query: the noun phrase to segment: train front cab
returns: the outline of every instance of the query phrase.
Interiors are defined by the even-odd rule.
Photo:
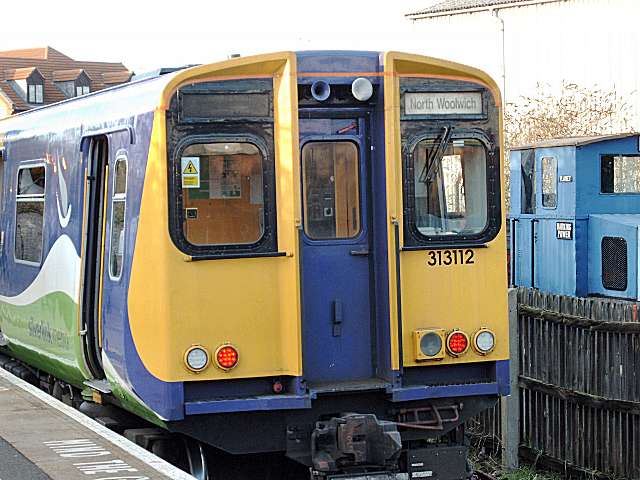
[[[385,478],[421,477],[460,478],[466,474],[465,456],[463,423],[508,392],[505,253],[501,185],[499,93],[494,83],[479,71],[435,59],[394,53],[308,52],[244,58],[188,70],[170,80],[157,113],[141,205],[129,300],[132,338],[148,376],[136,388],[149,407],[165,419],[167,427],[234,454],[279,451],[312,468],[319,479],[345,473],[384,472]]]

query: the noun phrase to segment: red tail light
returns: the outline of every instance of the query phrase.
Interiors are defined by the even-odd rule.
[[[464,332],[460,331],[454,331],[448,335],[447,340],[447,349],[450,354],[454,356],[458,356],[465,353],[469,347],[469,338]]]
[[[233,368],[237,365],[239,359],[239,355],[237,350],[234,346],[227,344],[221,346],[217,349],[215,358],[218,367],[224,370],[229,370]]]

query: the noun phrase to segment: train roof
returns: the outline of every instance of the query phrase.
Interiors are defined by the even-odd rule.
[[[542,148],[564,147],[571,146],[577,147],[605,141],[622,139],[640,135],[636,132],[629,132],[627,133],[591,136],[584,136],[568,137],[544,140],[511,148],[511,150],[520,150]]]
[[[495,93],[499,95],[497,87],[491,78],[483,72],[472,67],[440,59],[396,52],[354,51],[320,51],[281,52],[234,58],[214,63],[185,68],[164,74],[119,85],[37,108],[12,116],[0,119],[0,138],[22,138],[50,132],[54,129],[59,131],[74,128],[90,128],[90,133],[101,126],[105,128],[123,125],[130,126],[130,120],[138,115],[166,108],[167,94],[184,82],[210,77],[217,72],[222,72],[223,77],[234,78],[269,74],[266,70],[254,69],[253,65],[271,65],[276,70],[282,61],[295,55],[298,60],[298,70],[320,72],[334,72],[334,67],[340,72],[363,72],[358,69],[370,65],[373,58],[381,60],[383,55],[390,55],[393,60],[431,64],[435,69],[448,74],[464,74],[490,84],[494,87]],[[327,65],[323,60],[332,57],[338,64]],[[353,57],[353,62],[346,61],[346,57]],[[237,72],[235,77],[229,72]]]

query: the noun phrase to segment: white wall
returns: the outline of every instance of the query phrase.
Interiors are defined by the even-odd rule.
[[[595,86],[607,89],[614,89],[634,106],[635,128],[640,131],[640,0],[568,0],[563,2],[498,10],[500,17],[504,19],[505,41],[506,100],[511,103],[520,96],[534,94],[537,83],[549,84],[555,89],[563,80],[588,87]],[[502,87],[502,38],[500,21],[488,11],[454,16],[410,21],[416,44],[412,50],[429,55],[446,58],[481,68],[491,75]]]

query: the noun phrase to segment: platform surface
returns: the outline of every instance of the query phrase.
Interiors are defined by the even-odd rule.
[[[190,480],[194,478],[75,410],[0,368],[0,480],[77,480],[81,479],[102,480],[126,479],[131,480],[173,479],[180,480]]]

